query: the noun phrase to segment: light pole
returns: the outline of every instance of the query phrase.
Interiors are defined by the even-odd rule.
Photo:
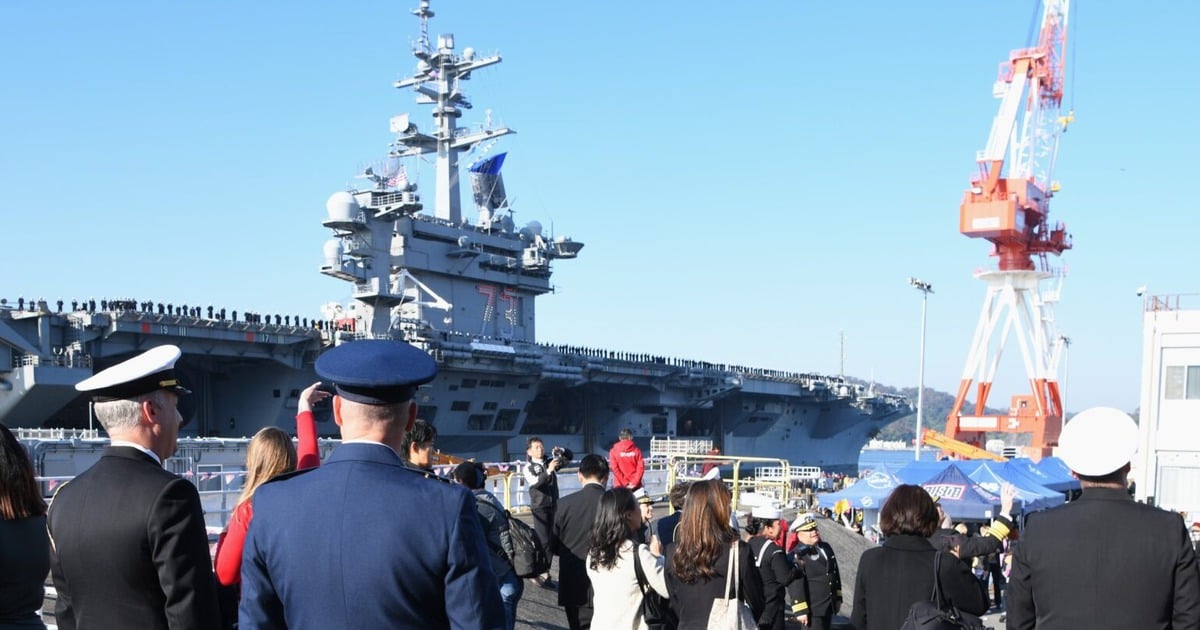
[[[919,461],[923,435],[923,401],[924,379],[925,350],[926,314],[927,299],[928,294],[933,292],[931,284],[920,280],[914,277],[909,277],[908,281],[911,286],[922,292],[921,330],[920,341],[920,358],[916,429],[916,435],[914,451],[914,459]]]
[[[1059,335],[1059,341],[1063,347],[1064,355],[1063,353],[1064,364],[1062,384],[1062,388],[1061,403],[1062,407],[1061,411],[1065,421],[1067,413],[1067,399],[1069,380],[1069,350],[1071,343],[1071,339],[1064,335]]]

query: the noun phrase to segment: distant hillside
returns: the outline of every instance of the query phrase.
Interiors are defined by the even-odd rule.
[[[947,417],[954,403],[954,395],[926,387],[922,403],[924,408],[922,420],[924,427],[944,431]],[[902,440],[910,443],[915,437],[916,413],[899,418],[882,428],[877,437],[884,440]],[[904,396],[915,405],[918,397],[917,387],[897,388],[876,383],[873,389],[879,393],[886,393]],[[847,376],[847,381],[864,386],[870,386],[869,382]],[[1008,411],[989,407],[986,411],[990,414],[1000,414]],[[968,401],[964,407],[973,408],[973,401]]]

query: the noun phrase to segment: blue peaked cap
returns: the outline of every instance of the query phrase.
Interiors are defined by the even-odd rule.
[[[333,382],[339,396],[349,401],[371,405],[384,405],[405,402],[412,399],[417,386],[432,381],[437,373],[437,364],[429,354],[404,342],[389,340],[357,340],[340,345],[322,354],[316,361],[315,369],[320,379]]]

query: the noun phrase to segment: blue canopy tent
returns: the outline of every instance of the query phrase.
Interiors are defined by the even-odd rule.
[[[956,463],[948,460],[942,460],[940,461],[914,461],[909,463],[895,473],[904,484],[919,485],[933,477],[941,473],[950,465]]]
[[[955,521],[973,520],[978,521],[987,521],[1000,511],[1000,497],[985,490],[969,478],[965,471],[954,462],[950,462],[948,466],[939,474],[927,480],[921,484],[931,496],[937,498],[944,511]],[[1018,503],[1014,501],[1014,509],[1018,510]]]
[[[1015,468],[1008,467],[1008,462],[997,462],[983,461],[967,476],[991,494],[999,495],[1003,483],[1011,483],[1017,492],[1015,496],[1023,505],[1026,513],[1054,507],[1065,502],[1065,497],[1062,493],[1054,491],[1039,485],[1017,472]]]
[[[890,471],[886,465],[880,465],[850,486],[839,491],[820,495],[820,499],[823,506],[831,507],[840,500],[846,499],[852,507],[860,509],[877,510],[881,508],[896,486],[902,483],[898,477]]]
[[[1044,470],[1030,459],[1026,458],[1017,458],[1010,460],[1009,464],[1019,468],[1021,472],[1034,479],[1041,485],[1052,490],[1063,492],[1080,489],[1080,485],[1077,479],[1071,476],[1068,470],[1065,474],[1060,470],[1052,469]],[[1043,462],[1048,460],[1058,458],[1044,458]]]
[[[1078,481],[1063,460],[1057,457],[1045,457],[1035,465],[1054,480],[1072,484],[1072,489],[1078,489],[1080,486]]]

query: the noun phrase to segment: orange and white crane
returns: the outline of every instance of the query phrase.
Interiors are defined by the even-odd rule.
[[[987,286],[987,293],[946,430],[949,438],[981,445],[986,432],[1032,433],[1031,455],[1037,458],[1049,454],[1061,430],[1063,409],[1056,375],[1062,347],[1054,326],[1053,306],[1058,300],[1061,275],[1049,266],[1048,255],[1058,256],[1073,245],[1062,223],[1051,225],[1048,218],[1050,200],[1058,188],[1051,178],[1060,137],[1074,117],[1072,113],[1061,115],[1064,87],[1069,0],[1044,0],[1038,39],[1029,47],[1014,50],[1001,67],[993,93],[1002,100],[985,148],[977,154],[978,174],[973,176],[960,206],[960,232],[969,237],[990,241],[998,268],[975,273]],[[1007,414],[987,414],[986,407],[1001,356],[1010,337],[1016,340],[1032,393],[1013,396]],[[962,409],[974,386],[974,409]],[[1045,281],[1056,281],[1053,288],[1042,289]]]

